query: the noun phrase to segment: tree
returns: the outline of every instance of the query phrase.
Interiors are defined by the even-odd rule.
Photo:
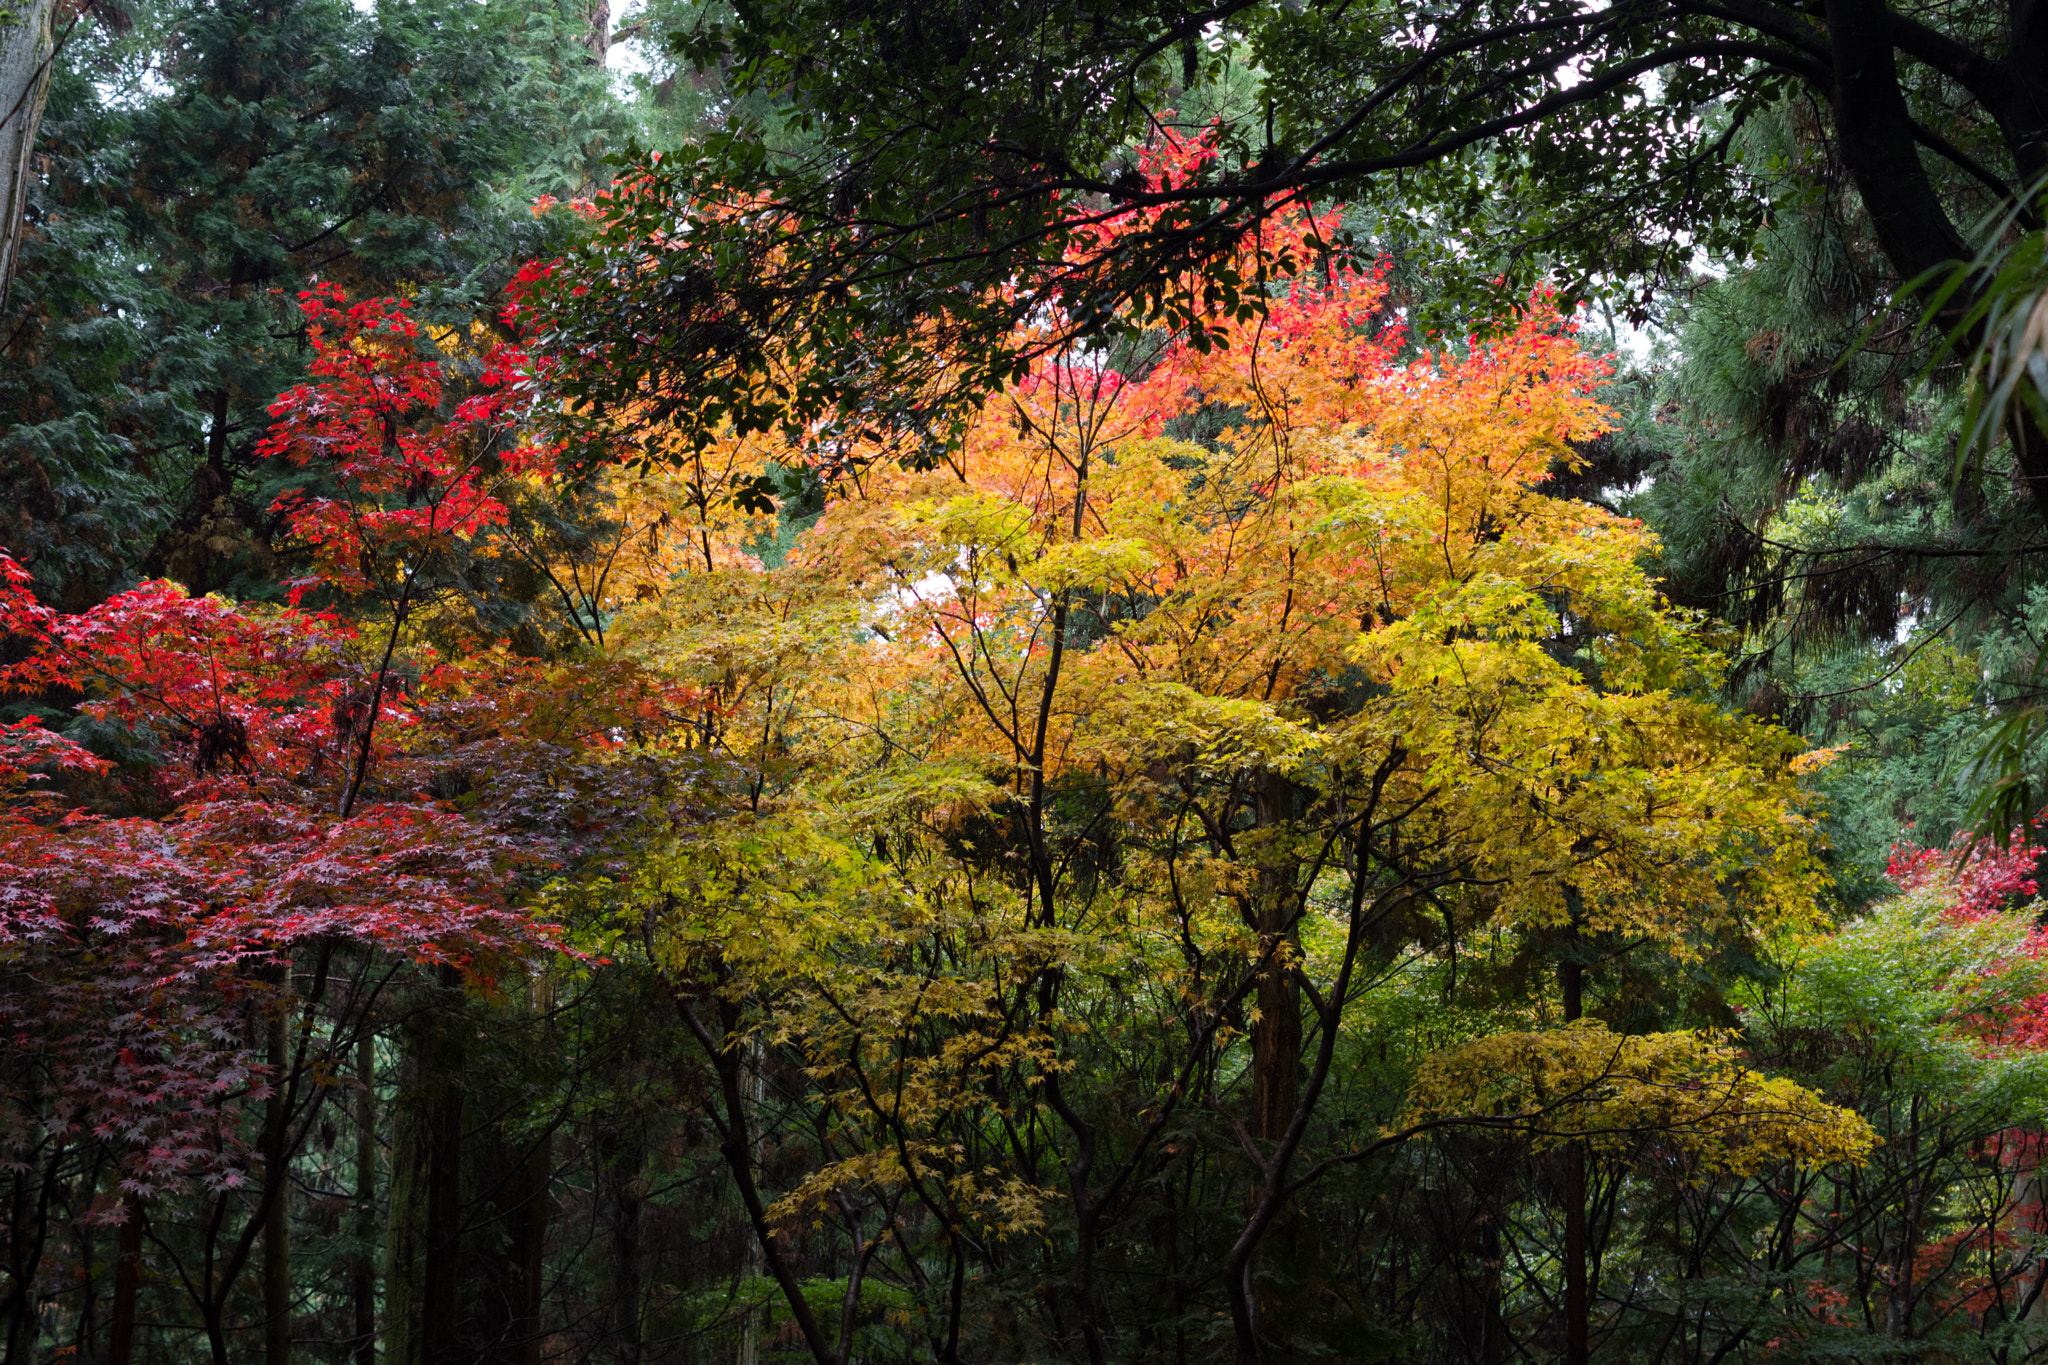
[[[191,773],[163,772],[169,817],[101,820],[26,807],[8,825],[9,940],[19,948],[7,1014],[20,1035],[9,1095],[17,1169],[50,1182],[67,1145],[109,1143],[113,1197],[90,1216],[122,1223],[187,1190],[209,1208],[197,1246],[171,1241],[169,1211],[153,1209],[152,1226],[200,1314],[213,1359],[228,1360],[228,1315],[238,1279],[260,1244],[265,1261],[280,1266],[289,1164],[333,1090],[317,1078],[351,1052],[396,961],[442,964],[483,977],[548,948],[550,937],[501,895],[507,873],[523,855],[512,841],[423,802],[381,802],[351,816],[320,812],[323,759],[353,737],[337,732],[353,680],[342,623],[289,611],[246,611],[150,583],[75,618],[52,613],[26,592],[28,574],[7,559],[6,627],[36,648],[7,671],[9,685],[38,692],[60,684],[88,694],[87,713],[179,754]],[[33,1331],[46,1223],[12,1222],[11,1332]],[[12,733],[17,787],[28,762],[104,771],[106,762],[24,721]],[[266,1292],[268,1320],[288,1329],[289,1299]],[[223,1050],[222,1042],[258,1025],[267,1041]],[[49,1212],[48,1190],[13,1205]]]
[[[1988,208],[2032,214],[2020,191],[2047,171],[2033,125],[2048,34],[2029,5],[1936,14],[1860,0],[1813,13],[1774,4],[1646,3],[1604,8],[1490,6],[1446,16],[1394,7],[1138,6],[917,7],[887,16],[822,0],[791,0],[721,23],[707,15],[675,39],[701,66],[720,65],[738,92],[774,92],[780,112],[731,124],[696,154],[643,163],[649,208],[601,233],[577,280],[595,292],[564,325],[595,360],[576,391],[600,402],[646,396],[715,424],[813,420],[863,385],[905,422],[964,412],[1055,339],[1016,324],[1058,299],[1073,330],[1161,321],[1184,326],[1259,300],[1234,271],[1239,246],[1274,216],[1341,193],[1377,249],[1420,256],[1459,304],[1495,285],[1510,300],[1546,272],[1570,291],[1598,290],[1635,301],[1685,272],[1696,248],[1740,259],[1765,215],[1800,209],[1733,156],[1741,126],[1790,92],[1806,92],[1820,115],[1812,131],[1850,181],[1896,282],[1972,256],[1966,228]],[[1205,134],[1219,154],[1183,182],[1146,183],[1136,151],[1186,103],[1230,86]],[[768,383],[763,339],[817,357],[834,382],[795,388]],[[681,244],[645,250],[685,202],[730,205]],[[1144,225],[1115,235],[1115,251],[1076,249],[1101,224]],[[815,155],[778,147],[784,124],[819,138]],[[2035,454],[2020,452],[2030,488],[2043,474]]]
[[[0,125],[4,138],[0,146],[0,222],[0,305],[5,303],[7,285],[11,283],[31,173],[30,162],[50,79],[55,43],[53,28],[57,7],[55,0],[32,0],[27,5],[11,7],[0,24]]]
[[[1071,344],[1044,357],[949,450],[826,429],[795,448],[735,429],[703,448],[725,491],[702,527],[725,545],[622,636],[630,653],[702,690],[704,789],[725,799],[691,821],[665,817],[630,881],[564,892],[563,914],[608,912],[667,983],[706,1070],[707,1106],[769,1272],[814,1359],[846,1360],[869,1275],[925,1286],[922,1350],[961,1360],[1041,1281],[1027,1341],[1069,1333],[1091,1361],[1123,1350],[1131,1256],[1191,1298],[1216,1283],[1240,1361],[1291,1348],[1284,1285],[1316,1278],[1302,1251],[1272,1246],[1317,1185],[1483,1107],[1347,1134],[1329,1121],[1349,1049],[1373,1044],[1372,1010],[1413,968],[1494,933],[1544,963],[1561,935],[1690,946],[1809,916],[1816,887],[1784,735],[1699,700],[1716,662],[1641,576],[1639,525],[1528,487],[1601,420],[1589,390],[1601,375],[1546,297],[1501,335],[1401,362],[1375,275],[1333,262],[1329,276],[1277,291],[1263,311],[1106,353]],[[772,572],[740,553],[761,531],[747,495],[765,465],[809,456],[836,472],[822,516]],[[1189,1252],[1139,1251],[1160,1183],[1197,1175],[1239,1192],[1203,1207]],[[1804,1093],[1731,1081],[1832,1158],[1856,1156],[1858,1125]],[[1310,252],[1334,222],[1280,218],[1246,255]],[[834,1249],[836,1326],[803,1283],[824,1238]],[[1171,182],[1210,156],[1201,145],[1165,140],[1147,169]],[[1560,1006],[1539,986],[1524,1006],[1554,1020]],[[1218,415],[1205,442],[1168,433]]]
[[[1768,203],[1758,263],[1692,293],[1683,371],[1614,379],[1544,262],[1493,249],[1517,230],[1567,243],[1598,196],[1571,149],[1510,133],[1415,191],[1250,206],[1271,91],[1275,144],[1300,122],[1277,78],[1382,43],[1342,12],[1239,9],[1118,97],[1173,117],[1113,144],[1091,190],[1042,198],[1043,252],[975,259],[1016,236],[1037,180],[964,222],[960,259],[870,276],[843,219],[917,194],[836,180],[861,157],[911,168],[984,111],[968,96],[897,144],[862,143],[917,103],[800,125],[807,82],[892,40],[865,12],[773,89],[742,58],[750,29],[798,12],[660,2],[639,21],[687,32],[649,79],[672,79],[665,155],[593,194],[604,6],[141,7],[132,39],[86,25],[56,63],[0,392],[12,500],[0,659],[0,1306],[9,1364],[178,1357],[490,1365],[562,1360],[1099,1360],[1743,1361],[1930,1353],[1999,1365],[2039,1353],[2040,956],[2026,849],[1879,856],[1905,814],[1942,842],[1966,798],[1938,765],[1970,748],[1956,715],[2027,672],[2040,605],[2025,583],[2032,501],[1995,450],[1951,489],[1952,423],[1903,305],[1857,352],[1874,298],[1896,284],[1819,103],[1778,89],[1671,135],[1735,136],[1665,222]],[[1089,124],[1102,52],[1160,15],[1047,12],[1036,50],[1074,57],[1043,98]],[[1028,50],[1005,10],[958,53],[929,6],[907,13],[934,88]],[[1618,177],[1669,169],[1622,99],[1555,107],[1543,134],[1598,128]],[[160,536],[207,457],[222,376],[231,391],[224,503]],[[1624,310],[1682,241],[1657,225],[1586,291]],[[1417,32],[1413,116],[1468,73]],[[2021,356],[2025,257],[1979,320]],[[1707,62],[1640,91],[1659,118],[1735,68]],[[1996,157],[1918,87],[1919,121],[1985,163]],[[239,253],[272,275],[234,310],[215,266]],[[1636,7],[1525,34],[1530,62],[1566,29],[1650,23]],[[689,71],[715,18],[735,25],[728,70]],[[1030,87],[994,81],[1012,131],[1041,132]],[[1927,162],[1936,196],[1967,217],[1965,173]],[[504,122],[554,91],[537,139]],[[799,183],[845,193],[792,217]],[[1184,232],[1207,191],[1217,232]],[[276,257],[292,227],[326,240]]]
[[[269,426],[268,403],[305,377],[298,293],[316,281],[342,285],[356,298],[406,293],[436,326],[492,328],[517,263],[564,231],[563,216],[532,213],[536,197],[589,191],[605,146],[624,140],[626,117],[567,24],[544,7],[434,3],[365,10],[324,0],[278,5],[137,5],[132,32],[86,23],[59,53],[39,155],[47,173],[31,188],[22,270],[2,331],[10,361],[0,380],[0,436],[11,503],[27,516],[5,531],[7,547],[39,574],[48,597],[78,611],[141,576],[169,576],[196,588],[261,597],[296,568],[276,558],[280,521],[268,510],[290,471],[267,466],[255,450]]]
[[[672,797],[677,766],[661,747],[689,697],[595,651],[621,602],[669,583],[668,505],[616,479],[554,480],[519,436],[525,378],[485,360],[512,332],[496,314],[519,259],[574,217],[531,209],[536,195],[589,193],[626,119],[586,47],[588,6],[385,5],[379,13],[316,5],[137,6],[132,35],[87,22],[57,54],[0,370],[1,539],[34,574],[36,599],[9,594],[0,706],[39,721],[10,732],[1,894],[8,908],[57,907],[0,951],[8,1048],[0,1312],[11,1362],[67,1351],[125,1364],[156,1352],[350,1358],[426,1345],[443,1357],[536,1360],[546,1334],[628,1321],[698,1253],[674,1228],[675,1204],[720,1209],[716,1179],[643,1180],[638,1164],[685,1145],[687,1109],[644,1066],[666,1039],[644,1027],[646,981],[557,953],[524,911],[539,883],[619,857],[618,831]],[[575,1179],[602,1167],[628,1256],[587,1255]],[[356,317],[329,293],[316,339],[294,293],[311,275],[383,300]],[[434,1342],[405,1332],[418,1270],[456,1310]],[[437,1192],[387,1178],[388,1154],[427,1152],[451,1179]],[[223,487],[207,484],[221,381],[231,389]],[[75,760],[34,804],[13,779],[61,753]],[[237,252],[273,273],[233,301],[220,286]],[[464,891],[487,917],[464,928],[441,913]],[[422,1262],[393,1254],[414,1229],[433,1232]],[[330,342],[379,357],[352,375]],[[293,438],[256,450],[283,420]],[[462,1126],[436,1131],[453,1100]],[[403,941],[408,913],[429,938]]]
[[[12,1223],[11,1331],[34,1333],[53,1186],[85,1184],[87,1225],[144,1221],[158,1260],[185,1290],[214,1360],[230,1358],[246,1270],[260,1261],[266,1360],[289,1358],[296,1299],[291,1264],[295,1164],[361,1051],[404,1005],[410,971],[423,967],[442,991],[522,974],[553,951],[558,937],[518,904],[558,842],[527,781],[570,787],[552,773],[670,698],[621,671],[539,673],[489,650],[437,661],[418,637],[504,512],[482,475],[502,486],[544,473],[546,453],[518,440],[517,352],[493,350],[476,391],[444,414],[441,372],[401,300],[373,300],[345,310],[310,292],[311,380],[276,401],[275,453],[317,476],[327,494],[292,494],[282,514],[309,546],[312,574],[293,591],[386,598],[371,631],[332,614],[192,597],[177,585],[151,581],[76,615],[40,606],[10,558],[4,628],[23,648],[3,677],[11,692],[38,700],[64,696],[139,768],[126,802],[151,813],[112,820],[32,807],[13,817],[7,890],[26,917],[10,1018],[41,1035],[48,1059],[24,1051],[12,1094],[20,1159],[15,1208],[42,1211]],[[430,1211],[425,1272],[442,1297],[428,1304],[452,1325],[451,1271],[463,1253],[443,1199]],[[31,726],[17,728],[16,745],[79,769],[106,772],[108,763]],[[499,798],[458,809],[430,794],[484,763]],[[386,1283],[393,1341],[413,1294],[409,1276]],[[476,713],[481,695],[497,716],[519,715],[520,750]],[[438,1039],[451,1021],[414,1018],[412,1033]],[[133,1338],[133,1285],[114,1316]],[[67,1149],[93,1154],[85,1172],[70,1171]],[[460,1099],[431,1068],[424,1088]],[[430,1136],[458,1140],[436,1114]]]
[[[1783,983],[1758,995],[1748,1019],[1752,1050],[1867,1115],[1883,1139],[1865,1170],[1842,1173],[1847,1189],[1802,1191],[1807,1213],[1785,1248],[1785,1262],[1814,1277],[1813,1309],[1795,1339],[1824,1341],[1859,1319],[1892,1339],[1975,1340],[2020,1353],[2038,1349],[2039,1255],[2038,1137],[2044,1080],[2033,854],[1971,847],[1966,839],[1951,849],[1898,848],[1888,870],[1901,894],[1838,932],[1813,937],[1786,953]]]
[[[1918,303],[1873,311],[1870,300],[1897,286],[1844,168],[1816,131],[1825,114],[1802,99],[1752,122],[1742,137],[1777,194],[1796,201],[1758,236],[1759,259],[1697,289],[1663,357],[1631,380],[1630,416],[1602,446],[1597,485],[1586,490],[1645,518],[1661,535],[1661,569],[1674,599],[1717,616],[1736,633],[1731,699],[1801,730],[1817,745],[1855,744],[1851,757],[1827,776],[1838,833],[1862,825],[1842,859],[1870,889],[1901,821],[1921,821],[1918,837],[1942,841],[1982,794],[2011,800],[1980,822],[1995,837],[2019,825],[2038,756],[2029,756],[2041,518],[2006,434],[2027,439],[2011,419],[2025,404],[2013,332],[2033,302],[2025,235],[2001,274],[2002,248],[1965,267],[1986,289],[1976,318],[2005,339],[1995,389],[2011,400],[1981,404],[1958,356],[1942,359],[1939,333]],[[1984,720],[2008,722],[2004,741],[1985,752]],[[2008,779],[1988,792],[1982,775],[1995,769]],[[1903,779],[1905,769],[1942,774],[1936,781]]]

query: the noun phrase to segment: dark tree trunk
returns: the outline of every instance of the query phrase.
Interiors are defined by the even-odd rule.
[[[290,1062],[287,1017],[281,1000],[267,1020],[268,1057],[273,1079],[272,1093],[265,1106],[265,1169],[266,1201],[262,1238],[265,1365],[290,1365],[293,1301],[290,1262],[290,1198],[291,1194],[289,1126],[282,1081]]]
[[[1259,1019],[1252,1031],[1253,1059],[1253,1133],[1268,1143],[1282,1139],[1293,1120],[1298,1102],[1302,1024],[1299,992],[1292,975],[1294,936],[1291,930],[1295,868],[1277,849],[1266,852],[1258,874],[1257,931],[1269,961],[1255,993]],[[1259,828],[1279,840],[1291,813],[1291,787],[1282,775],[1263,769],[1254,778],[1254,815]]]
[[[419,1365],[422,1325],[421,1275],[424,1267],[425,1209],[428,1185],[428,1162],[432,1146],[426,1112],[426,1097],[421,1094],[416,1077],[409,1077],[394,1114],[391,1164],[388,1184],[382,1333],[385,1365]],[[413,1069],[421,1065],[415,1038],[414,1056],[408,1060]]]
[[[107,1365],[132,1365],[136,1336],[137,1316],[143,1242],[143,1209],[139,1200],[131,1195],[123,1199],[124,1220],[119,1230],[114,1271]]]
[[[1868,210],[1880,244],[1893,264],[1908,277],[1948,261],[1967,259],[1971,253],[1943,207],[1919,155],[1911,116],[1900,86],[1889,11],[1883,0],[1826,0],[1826,17],[1835,81],[1831,96],[1840,151]]]
[[[408,1028],[394,1130],[388,1197],[388,1222],[383,1327],[385,1365],[449,1365],[460,1351],[458,1288],[462,1202],[464,1098],[458,976],[449,968],[442,977],[442,990],[433,993]]]
[[[1300,992],[1293,975],[1297,937],[1292,923],[1297,870],[1284,845],[1292,809],[1292,789],[1284,776],[1262,768],[1253,777],[1254,823],[1270,842],[1258,849],[1255,922],[1264,963],[1254,996],[1259,1017],[1251,1032],[1253,1060],[1252,1133],[1261,1143],[1277,1145],[1287,1136],[1299,1106],[1302,1023]],[[1265,1236],[1268,1277],[1264,1288],[1252,1285],[1253,1262],[1246,1262],[1245,1275],[1260,1333],[1283,1320],[1282,1304],[1271,1291],[1272,1275],[1295,1279],[1312,1257],[1305,1225],[1297,1210],[1288,1207],[1274,1214]],[[1255,1206],[1266,1192],[1255,1185],[1250,1198]]]
[[[1909,280],[1975,255],[1947,211],[1927,171],[1898,72],[1898,26],[1886,0],[1824,0],[1833,82],[1827,94],[1833,112],[1837,144],[1888,261]],[[1971,90],[1999,123],[2024,189],[2048,170],[2048,7],[2035,0],[2011,0],[2010,50],[2002,62],[1975,56],[1965,64]],[[2009,431],[2019,472],[2043,518],[2048,520],[2048,437],[2022,412],[2015,415]],[[1944,307],[1947,326],[1958,325],[1976,297],[1964,288]]]
[[[1586,1151],[1583,1143],[1575,1142],[1565,1148],[1562,1199],[1564,1205],[1565,1333],[1565,1365],[1585,1365],[1589,1358],[1589,1329],[1588,1242],[1586,1200]],[[1569,1022],[1582,1017],[1583,966],[1574,960],[1561,961],[1559,971],[1565,1021]]]
[[[453,1074],[440,1077],[438,1102],[433,1109],[432,1139],[426,1199],[425,1261],[421,1307],[421,1365],[455,1365],[462,1357],[458,1322],[462,1308],[458,1297],[462,1203],[462,1133],[464,1101],[463,1087]]]
[[[600,1178],[605,1195],[604,1214],[609,1234],[613,1303],[614,1358],[622,1365],[637,1365],[641,1352],[641,1315],[642,1293],[639,1270],[642,1205],[640,1179],[645,1153],[637,1123],[629,1119],[630,1128],[607,1132],[599,1146]]]
[[[540,1311],[552,1150],[551,1137],[544,1135],[536,1141],[513,1140],[500,1125],[475,1123],[465,1141],[465,1218],[476,1234],[466,1240],[461,1259],[462,1334],[465,1359],[472,1365],[531,1365],[537,1361],[542,1332]]]
[[[1490,1211],[1480,1214],[1477,1241],[1481,1280],[1473,1358],[1480,1365],[1497,1365],[1507,1357],[1508,1335],[1502,1312],[1502,1280],[1503,1250],[1498,1217]]]
[[[552,1179],[553,1149],[551,1134],[542,1136],[527,1158],[524,1186],[524,1211],[520,1226],[520,1314],[518,1328],[518,1365],[540,1365],[544,1340],[543,1311],[545,1291],[545,1253]]]
[[[34,175],[31,160],[52,74],[56,41],[53,29],[57,6],[54,0],[16,0],[0,9],[0,306],[4,306],[24,226],[28,187]]]
[[[38,1216],[35,1165],[24,1163],[10,1179],[10,1208],[7,1222],[9,1287],[0,1309],[6,1316],[6,1365],[24,1365],[34,1356],[38,1310],[35,1269],[40,1263],[41,1220]]]
[[[366,1031],[358,1041],[356,1067],[359,1089],[355,1109],[354,1198],[354,1230],[359,1249],[351,1268],[351,1287],[354,1365],[376,1365],[376,1259],[373,1250],[376,1238],[376,1172],[377,1164],[375,1072],[375,1037]]]

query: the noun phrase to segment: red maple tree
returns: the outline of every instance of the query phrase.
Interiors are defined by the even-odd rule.
[[[419,967],[487,989],[561,949],[561,934],[521,904],[521,888],[560,854],[565,827],[501,799],[460,809],[430,793],[434,776],[488,748],[507,785],[518,787],[520,763],[561,766],[613,743],[622,714],[660,710],[666,699],[625,679],[607,705],[572,677],[486,649],[463,661],[411,650],[409,632],[438,558],[505,517],[492,481],[544,470],[545,454],[519,438],[525,391],[518,352],[495,347],[458,403],[403,301],[347,303],[329,287],[304,296],[315,357],[309,381],[278,398],[263,452],[307,470],[310,487],[278,501],[311,564],[284,607],[192,596],[173,582],[145,582],[82,613],[57,612],[34,598],[26,570],[0,553],[0,634],[14,641],[0,686],[49,716],[69,710],[118,743],[119,764],[32,718],[0,729],[0,939],[11,955],[0,1011],[15,1063],[0,1080],[0,1160],[51,1165],[95,1143],[119,1169],[90,1216],[123,1226],[126,1248],[163,1200],[202,1200],[203,1255],[174,1267],[199,1306],[217,1360],[226,1358],[226,1313],[238,1279],[279,1223],[292,1157],[313,1129],[358,1039],[388,1024],[378,1000],[399,974]],[[304,605],[313,590],[368,608],[364,623]],[[525,743],[507,730],[545,711],[558,721],[546,743]],[[33,1249],[4,1292],[22,1299],[44,1272]],[[473,699],[486,693],[505,705],[497,724],[481,723]],[[133,1278],[116,1275],[116,1317],[133,1309]]]

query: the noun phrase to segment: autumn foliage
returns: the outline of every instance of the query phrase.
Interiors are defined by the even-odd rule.
[[[251,1140],[244,1107],[272,1095],[290,1062],[233,1045],[244,1015],[290,1008],[282,972],[297,954],[375,956],[463,972],[485,987],[555,951],[557,934],[516,902],[516,889],[551,861],[549,840],[460,812],[427,793],[434,774],[491,732],[447,723],[477,692],[490,689],[511,712],[546,674],[487,652],[460,661],[401,650],[402,602],[377,629],[331,611],[193,597],[175,583],[147,581],[79,614],[40,605],[21,566],[0,555],[0,629],[16,643],[0,683],[18,696],[66,702],[112,759],[28,718],[7,728],[0,777],[6,785],[4,940],[16,955],[5,1025],[34,1068],[9,1074],[51,1089],[52,1119],[67,1131],[117,1142],[130,1195],[144,1196],[194,1178],[229,1188],[246,1180]],[[291,496],[283,510],[311,550],[310,573],[291,592],[359,595],[390,584],[389,565],[429,563],[440,548],[503,519],[484,479],[531,471],[524,447],[506,440],[512,360],[492,351],[475,393],[442,419],[440,375],[411,349],[419,331],[394,300],[340,307],[331,289],[307,296],[317,380],[279,399],[269,451],[288,456],[329,491]],[[17,1094],[9,1113],[36,1112],[34,1098]]]
[[[1379,1134],[1336,1134],[1322,1123],[1345,1051],[1405,992],[1441,989],[1455,1009],[1459,951],[1491,934],[1539,962],[1577,942],[1654,942],[1681,961],[1723,942],[1811,925],[1821,882],[1792,737],[1713,703],[1720,661],[1643,573],[1652,538],[1637,521],[1541,489],[1609,419],[1595,393],[1606,372],[1552,298],[1539,293],[1501,330],[1455,343],[1407,335],[1380,274],[1328,252],[1333,215],[1278,218],[1237,269],[1264,284],[1259,307],[1220,308],[1198,328],[1050,347],[948,444],[882,428],[736,434],[689,449],[727,494],[699,502],[687,525],[707,543],[701,567],[621,618],[613,633],[625,655],[702,691],[706,753],[741,801],[652,843],[631,880],[563,891],[563,912],[630,924],[719,1082],[712,1110],[767,1261],[813,1358],[830,1361],[848,1338],[803,1300],[783,1226],[832,1227],[860,1266],[912,1272],[860,1229],[921,1215],[902,1256],[1002,1276],[995,1250],[1072,1230],[1084,1246],[1146,1214],[1150,1179],[1200,1163],[1202,1114],[1235,1114],[1244,1213],[1208,1211],[1238,1360],[1259,1357],[1261,1243],[1310,1187],[1374,1153],[1481,1118],[1511,1144],[1608,1131],[1617,1163],[1660,1141],[1697,1154],[1699,1172],[1861,1161],[1869,1129],[1807,1088],[1744,1068],[1725,1041],[1687,1033],[1603,1042],[1532,989],[1520,1031],[1442,1039],[1462,1051],[1421,1080],[1408,1119]],[[798,1069],[829,1142],[776,1202],[751,1157],[748,1057],[765,1049]],[[814,471],[823,505],[799,538],[770,547],[743,494],[774,468]],[[1564,1108],[1502,1109],[1491,1047],[1569,1058]],[[1089,1306],[1105,1291],[1087,1255],[1064,1269],[1063,1301]],[[956,1286],[931,1348],[988,1305]],[[1170,144],[1148,168],[1163,177],[1202,146]],[[617,418],[658,424],[655,404]]]
[[[52,610],[4,557],[0,627],[17,645],[0,683],[44,716],[0,731],[0,942],[17,963],[0,1010],[28,1065],[9,1079],[14,1153],[90,1137],[122,1168],[92,1216],[127,1230],[176,1206],[208,1269],[188,1285],[220,1362],[238,1275],[261,1254],[273,1324],[293,1166],[324,1110],[353,1086],[372,1204],[378,1039],[399,1053],[384,1287],[388,1349],[443,1365],[464,1254],[465,1106],[503,1081],[466,1074],[459,991],[548,1029],[557,992],[625,991],[633,1033],[681,1040],[656,1068],[701,1132],[661,1159],[718,1166],[789,1350],[845,1365],[884,1329],[911,1354],[958,1361],[962,1342],[1054,1341],[1111,1359],[1117,1294],[1194,1321],[1248,1365],[1293,1339],[1275,1284],[1324,1282],[1303,1212],[1364,1170],[1460,1160],[1515,1173],[1523,1205],[1558,1226],[1552,1277],[1597,1275],[1583,1220],[1629,1182],[1682,1209],[1725,1189],[1799,1208],[1814,1181],[1852,1181],[1884,1148],[1847,1085],[1776,1073],[1769,1051],[1853,994],[1801,985],[1696,1029],[1588,1016],[1586,979],[1686,978],[1729,956],[1798,958],[1814,983],[1870,945],[1828,929],[1817,813],[1792,734],[1718,704],[1725,661],[1645,569],[1656,540],[1633,518],[1553,491],[1612,419],[1572,312],[1540,290],[1496,326],[1456,340],[1410,333],[1383,270],[1345,255],[1337,210],[1272,218],[1200,320],[1125,317],[1093,339],[1076,317],[1020,316],[1007,349],[1033,358],[955,434],[874,409],[794,428],[682,422],[654,392],[602,406],[576,396],[551,266],[527,266],[500,329],[430,329],[405,300],[304,296],[310,379],[277,398],[260,452],[295,483],[272,506],[303,566],[280,604],[235,602],[151,580],[80,613]],[[2037,1047],[2039,933],[2013,921],[2032,872],[2013,858],[1901,853],[1893,874],[1964,939],[1941,1037],[1984,1053]],[[485,1122],[503,1221],[529,1275],[547,1250],[548,1140],[515,1161],[513,1102]],[[1164,135],[1145,151],[1144,176],[1178,184],[1215,149]],[[2012,1257],[2003,1226],[1916,1243],[1911,1256]],[[493,618],[515,579],[552,604],[552,637]],[[1991,1282],[1951,1278],[1955,1311],[1983,1314]],[[620,1209],[633,1197],[625,1156],[595,1169]],[[1088,227],[1076,251],[1109,251],[1137,222]],[[915,1283],[884,1320],[865,1305]],[[1503,1257],[1483,1261],[1498,1314]]]
[[[370,564],[394,558],[416,560],[506,521],[506,509],[491,485],[549,470],[552,452],[527,440],[521,414],[531,400],[530,361],[520,349],[500,341],[484,348],[468,393],[443,414],[449,394],[442,361],[426,355],[421,327],[402,299],[372,299],[349,303],[338,287],[327,284],[302,295],[308,339],[316,357],[308,368],[313,380],[282,393],[271,405],[273,426],[258,452],[321,475],[329,491],[286,494],[277,501],[292,531],[313,549],[313,576],[294,584],[294,598],[319,585],[359,594],[371,589]]]

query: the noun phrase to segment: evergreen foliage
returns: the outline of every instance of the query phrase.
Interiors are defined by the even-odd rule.
[[[490,326],[517,264],[560,240],[563,226],[532,212],[537,196],[588,193],[605,175],[600,157],[631,130],[569,16],[519,5],[388,4],[366,13],[340,0],[293,0],[293,4],[176,4],[140,9],[128,34],[90,26],[66,46],[45,121],[49,166],[33,202],[21,276],[10,306],[0,441],[17,516],[3,543],[34,568],[47,591],[81,606],[146,572],[256,596],[278,577],[276,521],[266,511],[282,483],[255,455],[273,398],[301,378],[307,358],[296,295],[316,278],[363,296],[412,293],[436,324]]]

